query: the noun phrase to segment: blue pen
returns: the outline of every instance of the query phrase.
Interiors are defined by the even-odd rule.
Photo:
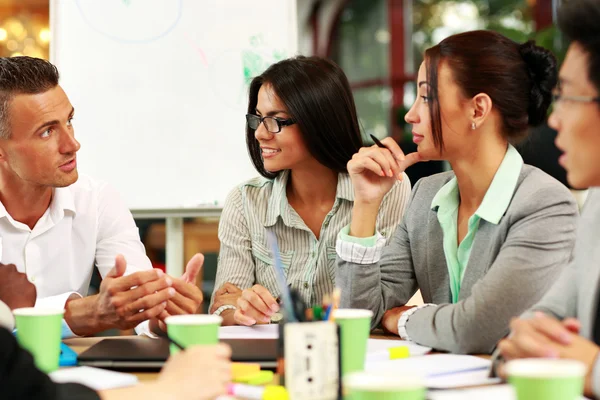
[[[293,310],[293,307],[290,292],[286,280],[281,260],[276,235],[271,231],[267,231],[267,241],[273,256],[275,264],[275,274],[280,290],[280,295],[282,299],[287,322],[296,322],[298,321]]]

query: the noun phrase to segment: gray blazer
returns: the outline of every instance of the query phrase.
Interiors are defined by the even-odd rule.
[[[596,317],[596,308],[598,304],[600,289],[600,188],[591,189],[583,209],[577,233],[573,262],[565,268],[560,277],[542,299],[528,312],[524,314],[525,318],[532,316],[534,311],[540,311],[552,315],[560,320],[570,317],[578,318],[581,323],[580,335],[593,341],[593,330]],[[596,396],[600,396],[600,360],[598,360],[595,368],[594,391]]]
[[[443,248],[443,233],[437,218],[437,210],[431,210],[431,203],[438,190],[455,175],[451,172],[442,173],[420,180],[414,187],[411,200],[403,220],[378,263],[364,265],[345,262],[338,255],[336,283],[342,290],[341,306],[369,309],[374,312],[372,327],[378,326],[385,310],[404,305],[419,288],[426,303],[432,303],[438,306],[424,308],[411,315],[406,326],[408,335],[419,344],[456,353],[490,353],[498,340],[507,333],[509,320],[535,304],[551,286],[569,261],[574,243],[578,210],[572,195],[563,185],[537,168],[523,165],[513,196],[505,214],[496,226],[481,219],[462,284],[458,303],[452,305],[447,265]]]

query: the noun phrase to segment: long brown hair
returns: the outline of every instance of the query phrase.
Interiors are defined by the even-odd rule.
[[[272,65],[263,73],[251,81],[249,92],[248,113],[255,114],[258,98],[258,92],[263,85],[268,84],[285,106],[287,112],[296,123],[307,147],[312,156],[323,165],[337,172],[347,172],[346,165],[363,144],[358,122],[356,109],[351,89],[346,76],[339,66],[332,61],[324,58],[300,56],[284,60]],[[248,151],[254,166],[261,175],[272,179],[279,174],[265,170],[260,147],[254,135],[256,131],[246,126],[246,139]]]

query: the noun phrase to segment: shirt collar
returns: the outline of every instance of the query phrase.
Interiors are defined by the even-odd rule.
[[[523,160],[521,156],[513,146],[509,144],[507,151],[479,207],[475,213],[477,216],[493,224],[498,224],[500,220],[505,213],[509,205],[518,181],[523,164]],[[440,189],[433,199],[430,207],[444,213],[455,211],[459,204],[459,192],[456,177],[454,177]]]
[[[291,217],[287,211],[288,204],[286,190],[290,172],[289,170],[284,170],[273,180],[272,191],[268,204],[268,208],[264,224],[265,227],[273,226],[277,221],[278,217],[281,217],[287,226],[292,226]],[[347,173],[342,172],[338,174],[338,181],[336,189],[336,199],[341,199],[349,201],[354,201],[354,193],[351,179]]]
[[[51,215],[56,216],[62,218],[65,211],[70,211],[76,214],[76,209],[72,191],[70,187],[62,187],[58,188],[53,188],[53,198],[49,207]]]
[[[513,196],[518,181],[523,164],[523,160],[521,156],[513,146],[509,144],[506,154],[492,181],[476,214],[490,223],[497,224],[505,213]]]
[[[436,210],[440,213],[444,213],[443,214],[452,212],[458,208],[459,202],[459,193],[458,189],[457,180],[454,176],[450,181],[445,184],[436,194],[433,199],[431,205],[431,209]]]

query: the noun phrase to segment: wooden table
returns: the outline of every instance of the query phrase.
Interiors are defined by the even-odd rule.
[[[125,339],[123,338],[131,339],[133,336],[115,336],[113,337],[97,337],[73,338],[64,340],[64,343],[73,349],[78,354],[83,352],[100,341],[107,338],[114,339]],[[131,373],[137,376],[141,382],[155,380],[158,376],[158,372],[138,372],[132,371]],[[374,332],[371,336],[371,338],[382,339],[389,339],[400,340],[399,336],[391,335],[386,335],[382,331],[378,332]],[[153,339],[143,336],[137,336],[136,340],[153,340]]]
[[[71,347],[78,355],[100,341],[110,337],[90,337],[88,338],[73,338],[64,340],[64,343]],[[140,382],[146,382],[156,380],[158,376],[159,372],[131,372],[137,376]],[[370,338],[377,339],[381,339],[400,340],[399,336],[386,334],[381,331],[375,331],[370,336]],[[126,338],[131,339],[131,336],[115,336],[110,339],[122,339]],[[153,340],[153,339],[143,336],[137,336],[136,340]],[[490,359],[490,355],[477,355],[480,357]]]

